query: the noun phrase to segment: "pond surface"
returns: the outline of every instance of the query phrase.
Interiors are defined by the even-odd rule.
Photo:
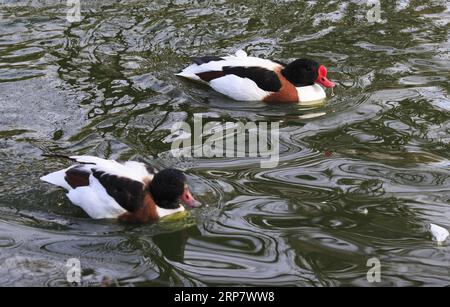
[[[81,1],[81,22],[68,23],[66,1],[2,1],[0,8],[0,285],[66,286],[65,264],[69,258],[80,258],[84,285],[106,284],[144,286],[264,285],[327,286],[373,286],[450,285],[450,247],[434,243],[426,227],[431,222],[450,229],[450,96],[450,4],[445,1],[381,1],[381,16],[377,21],[367,17],[368,1],[204,1],[184,0],[162,1]],[[38,180],[40,176],[68,165],[65,161],[47,159],[40,155],[54,152],[146,161],[160,168],[174,166],[186,171],[193,192],[204,205],[180,219],[142,226],[126,226],[113,221],[89,219],[80,209],[70,204],[63,191]],[[307,108],[291,105],[235,102],[200,85],[173,76],[190,63],[189,57],[204,54],[224,55],[244,48],[250,55],[288,61],[302,57],[313,58],[327,66],[330,79],[338,83],[334,93],[323,105]],[[173,123],[192,120],[194,114],[202,114],[204,121],[278,122],[280,126],[280,162],[276,168],[262,169],[258,160],[246,158],[174,158],[170,153],[171,145],[167,141]],[[367,283],[368,260],[375,257],[381,262],[381,283]]]

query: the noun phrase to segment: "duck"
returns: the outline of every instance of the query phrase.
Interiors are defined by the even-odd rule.
[[[336,84],[327,78],[327,68],[312,59],[297,59],[288,64],[282,62],[249,56],[242,49],[232,55],[222,57],[210,56],[195,57],[191,58],[194,63],[175,75],[204,83],[216,91],[237,101],[261,101],[269,103],[297,103],[306,105],[322,101],[327,97],[323,87],[328,88],[334,88]]]
[[[170,168],[159,171],[153,167],[141,162],[133,161],[119,162],[115,160],[109,160],[93,156],[86,156],[43,155],[47,157],[57,157],[67,159],[75,163],[67,168],[53,172],[40,178],[43,181],[58,186],[67,190],[67,197],[72,203],[85,211],[90,218],[97,219],[117,219],[121,222],[130,223],[147,223],[186,210],[180,202],[184,203],[189,208],[199,207],[201,203],[194,199],[188,187],[186,177],[182,171]]]

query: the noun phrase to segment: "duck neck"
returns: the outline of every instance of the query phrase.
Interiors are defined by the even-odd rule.
[[[150,186],[150,193],[148,193],[152,198],[156,204],[159,208],[168,209],[176,209],[180,207],[179,202],[178,204],[178,199],[173,200],[159,199],[155,198],[153,195],[152,190],[152,186]]]
[[[176,209],[180,207],[180,205],[178,202],[178,197],[174,199],[160,199],[157,197],[155,197],[155,194],[158,195],[162,194],[160,193],[156,193],[154,185],[150,185],[150,187],[148,191],[152,198],[155,202],[158,207],[165,209]]]
[[[302,69],[295,65],[295,62],[293,62],[284,67],[281,71],[282,76],[285,78],[296,87],[301,87],[305,86],[314,85],[314,80],[318,79],[317,78],[317,74],[312,72],[309,70]]]

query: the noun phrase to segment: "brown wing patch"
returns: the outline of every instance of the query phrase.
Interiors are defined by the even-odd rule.
[[[206,82],[210,82],[211,80],[219,78],[225,76],[225,73],[222,71],[206,71],[208,72],[204,72],[196,74],[200,79]]]
[[[274,71],[277,75],[281,83],[281,87],[278,91],[273,93],[269,95],[266,98],[262,99],[266,102],[271,103],[294,103],[299,101],[299,98],[297,90],[295,86],[284,77],[281,73],[281,68],[278,69]]]
[[[74,189],[78,187],[88,186],[89,184],[89,179],[90,173],[76,167],[73,167],[66,171],[65,175],[65,179],[68,184]]]

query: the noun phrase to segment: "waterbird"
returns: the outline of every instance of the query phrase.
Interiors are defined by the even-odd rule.
[[[93,219],[100,219],[117,218],[120,222],[137,223],[146,223],[185,210],[180,201],[192,209],[201,205],[191,194],[188,186],[186,177],[182,171],[170,168],[159,171],[152,167],[141,162],[133,161],[120,162],[92,156],[43,155],[47,157],[57,157],[71,160],[75,164],[65,169],[53,172],[39,179],[63,188],[68,191],[66,195],[73,204],[80,207]]]
[[[297,103],[305,105],[316,103],[322,101],[327,97],[323,87],[332,88],[336,85],[326,77],[328,73],[326,67],[313,60],[307,59],[298,59],[288,64],[277,61],[248,56],[245,51],[239,50],[233,55],[221,57],[209,56],[195,57],[191,58],[194,63],[181,71],[178,76],[208,84],[214,90],[235,100],[242,101],[262,101],[270,103]]]

